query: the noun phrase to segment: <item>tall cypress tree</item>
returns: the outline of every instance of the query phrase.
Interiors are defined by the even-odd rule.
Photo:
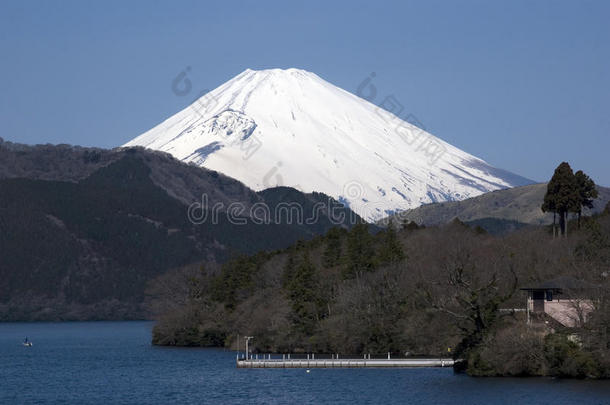
[[[580,170],[575,173],[575,178],[579,196],[579,202],[576,213],[578,214],[578,226],[580,229],[580,223],[582,212],[582,207],[593,208],[593,200],[598,197],[598,192],[595,185],[594,181],[587,175],[581,170]]]
[[[552,212],[558,215],[561,232],[564,236],[567,232],[567,216],[569,212],[578,212],[581,200],[577,183],[576,178],[570,166],[567,162],[562,162],[555,170],[554,174],[548,184],[546,194],[541,208],[543,212]]]

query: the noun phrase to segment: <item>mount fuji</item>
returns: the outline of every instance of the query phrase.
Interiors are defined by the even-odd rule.
[[[256,71],[248,69],[200,98],[191,105],[124,145],[144,147],[167,152],[178,159],[220,172],[239,180],[256,191],[277,186],[290,186],[305,192],[322,192],[346,204],[363,218],[373,221],[399,211],[434,202],[461,200],[495,190],[530,184],[530,180],[490,165],[484,161],[449,144],[388,111],[393,104],[379,106],[331,84],[313,73],[297,69],[273,69]]]

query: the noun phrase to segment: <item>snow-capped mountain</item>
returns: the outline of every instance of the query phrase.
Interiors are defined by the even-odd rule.
[[[532,183],[524,178],[491,166],[484,161],[450,145],[387,111],[391,99],[385,102],[384,109],[325,81],[313,73],[296,69],[275,69],[256,71],[248,69],[195,101],[191,105],[123,146],[137,145],[170,153],[178,159],[218,171],[237,179],[257,191],[279,185],[291,186],[305,192],[319,191],[346,203],[358,214],[369,220],[375,220],[397,211],[416,207],[425,203],[464,199],[494,190]]]

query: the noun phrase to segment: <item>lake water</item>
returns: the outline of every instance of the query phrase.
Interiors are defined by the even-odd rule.
[[[313,369],[308,373],[303,369],[236,369],[234,352],[212,349],[162,348],[150,345],[151,322],[80,322],[76,323],[0,323],[0,404],[215,404],[249,403],[260,404],[387,404],[394,403],[417,404],[610,404],[610,381],[580,381],[549,379],[472,378],[456,374],[450,369]],[[33,343],[34,347],[24,347],[21,343],[26,335]]]

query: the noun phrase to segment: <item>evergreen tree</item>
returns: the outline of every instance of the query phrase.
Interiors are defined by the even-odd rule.
[[[383,232],[379,234],[381,240],[381,244],[378,249],[377,257],[379,262],[383,264],[390,263],[394,263],[402,261],[405,257],[402,247],[397,237],[397,233],[392,225]]]
[[[579,197],[580,200],[576,211],[578,215],[578,227],[580,228],[582,209],[584,207],[593,208],[593,200],[598,197],[598,192],[596,188],[595,184],[592,179],[581,170],[580,170],[575,173],[576,186],[577,185]]]
[[[232,310],[236,307],[240,300],[240,297],[253,287],[253,277],[258,271],[261,265],[268,257],[267,253],[262,252],[251,256],[241,255],[234,259],[227,262],[222,265],[221,273],[213,279],[213,299],[220,302],[224,302],[227,309]]]
[[[341,236],[344,231],[338,227],[333,227],[327,232],[326,237],[326,246],[325,250],[323,254],[323,263],[325,267],[333,267],[339,264],[341,256]]]
[[[375,252],[373,244],[374,239],[368,230],[368,224],[357,224],[349,231],[347,238],[347,252],[346,265],[344,271],[344,277],[348,278],[352,277],[361,272],[371,271],[375,268],[374,260]]]
[[[308,336],[313,335],[318,322],[323,314],[324,303],[319,292],[319,284],[315,266],[311,263],[308,252],[304,252],[301,258],[296,258],[294,255],[289,258],[285,275],[284,286],[291,302],[292,312],[292,324],[296,332]]]
[[[569,212],[577,212],[581,200],[577,183],[576,178],[570,166],[567,162],[562,162],[555,170],[554,174],[548,184],[546,193],[541,208],[543,212],[552,212],[558,215],[561,232],[563,235],[567,235],[567,216]]]

